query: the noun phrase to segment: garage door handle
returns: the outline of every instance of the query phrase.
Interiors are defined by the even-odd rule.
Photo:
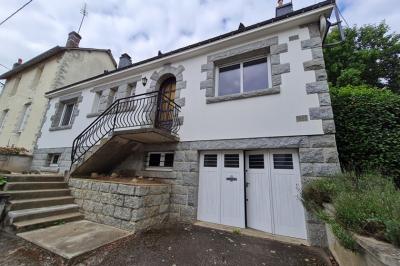
[[[232,176],[228,177],[225,179],[231,182],[236,181],[237,181],[237,178],[236,178]]]

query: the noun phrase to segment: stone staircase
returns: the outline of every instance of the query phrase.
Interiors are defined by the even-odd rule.
[[[68,185],[65,181],[63,176],[49,175],[6,175],[8,181],[0,195],[9,195],[5,218],[3,222],[3,226],[5,230],[17,233],[45,227],[83,219],[84,217],[79,211],[79,207],[74,203],[74,199],[71,195]]]

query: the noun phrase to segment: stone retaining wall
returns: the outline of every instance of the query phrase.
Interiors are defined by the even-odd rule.
[[[72,195],[75,197],[75,202],[81,207],[86,219],[96,222],[113,226],[130,231],[136,232],[152,228],[156,228],[161,226],[168,221],[170,205],[170,185],[166,184],[153,184],[149,185],[123,184],[111,183],[102,181],[85,179],[70,178],[69,183]]]

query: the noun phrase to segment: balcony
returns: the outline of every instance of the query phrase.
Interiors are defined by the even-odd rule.
[[[123,98],[117,100],[100,115],[84,130],[73,140],[71,159],[72,165],[75,165],[74,169],[76,169],[91,157],[91,161],[97,157],[103,159],[110,159],[110,154],[123,158],[125,153],[129,153],[129,146],[133,143],[151,143],[174,142],[179,141],[178,132],[180,125],[179,117],[180,107],[171,99],[157,91]],[[100,156],[93,156],[98,152]]]

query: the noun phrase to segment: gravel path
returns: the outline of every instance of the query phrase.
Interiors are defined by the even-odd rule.
[[[292,245],[275,241],[256,238],[194,226],[188,225],[186,226],[178,226],[169,229],[155,230],[125,239],[116,243],[108,245],[74,260],[67,262],[19,238],[0,233],[0,265],[111,265],[177,265],[272,265],[276,266],[283,265],[332,265],[327,254],[321,249],[296,245]]]

